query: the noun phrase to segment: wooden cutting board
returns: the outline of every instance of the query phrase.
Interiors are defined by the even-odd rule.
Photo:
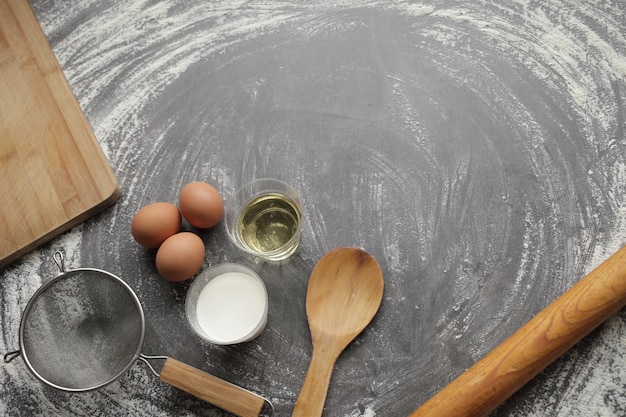
[[[59,235],[115,202],[120,194],[119,185],[85,117],[66,80],[38,22],[26,0],[0,0],[0,267],[4,266],[36,247]]]

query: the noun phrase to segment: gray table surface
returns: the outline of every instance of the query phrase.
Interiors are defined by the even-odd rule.
[[[357,245],[372,254],[382,266],[387,287],[379,314],[337,362],[326,403],[326,416],[406,416],[493,348],[626,242],[626,81],[626,4],[622,1],[379,1],[259,1],[141,0],[71,1],[35,0],[31,3],[48,39],[119,180],[124,194],[116,205],[1,271],[2,350],[16,349],[20,314],[36,288],[56,274],[52,252],[63,249],[69,266],[102,268],[122,277],[139,294],[148,320],[144,352],[171,356],[270,398],[278,416],[290,415],[310,360],[311,346],[304,308],[307,279],[317,260],[332,248]],[[239,185],[257,177],[276,177],[293,184],[305,201],[304,237],[298,252],[284,265],[264,264],[240,252],[228,242],[223,224],[199,233],[208,247],[203,267],[234,261],[250,266],[262,276],[270,294],[269,322],[263,334],[252,343],[223,347],[201,342],[186,324],[183,307],[188,283],[170,284],[156,275],[153,252],[141,249],[128,233],[131,219],[140,206],[157,201],[176,201],[181,186],[198,179],[212,183],[227,199]],[[626,415],[626,312],[620,311],[496,410],[494,416],[621,416]],[[0,366],[0,415],[153,416],[221,416],[227,414],[156,380],[141,363],[106,388],[85,394],[66,394],[41,385],[19,360]]]

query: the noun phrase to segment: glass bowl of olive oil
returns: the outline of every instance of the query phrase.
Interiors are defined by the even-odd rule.
[[[302,225],[302,204],[298,194],[289,184],[276,179],[264,178],[255,180],[245,185],[238,190],[233,198],[228,201],[225,212],[225,222],[228,235],[232,242],[240,249],[255,256],[271,261],[281,261],[286,259],[294,253],[300,244]]]

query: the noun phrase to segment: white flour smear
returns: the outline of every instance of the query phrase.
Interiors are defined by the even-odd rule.
[[[374,254],[385,271],[385,299],[377,318],[337,362],[327,404],[329,414],[346,417],[407,415],[443,385],[501,341],[506,331],[514,330],[626,242],[626,147],[624,140],[626,57],[626,10],[620,0],[590,5],[571,0],[491,2],[361,1],[274,2],[256,1],[97,1],[59,2],[40,0],[32,4],[74,91],[122,185],[122,199],[106,213],[3,270],[1,289],[4,351],[16,349],[20,314],[34,291],[57,271],[50,255],[57,249],[65,250],[66,265],[79,268],[80,259],[110,259],[110,271],[124,276],[146,299],[157,344],[178,351],[272,399],[279,415],[290,415],[311,354],[302,301],[292,295],[305,292],[304,278],[320,253],[340,245],[358,245]],[[153,280],[155,273],[127,233],[131,216],[141,205],[158,200],[175,202],[182,183],[202,176],[227,193],[252,176],[277,176],[295,185],[305,200],[304,237],[297,263],[276,268],[255,264],[263,272],[270,299],[269,325],[257,342],[234,348],[203,345],[175,324],[182,318],[176,309],[163,311],[164,299],[184,299],[181,288]],[[622,313],[526,388],[495,416],[605,416],[626,413],[623,392],[626,387],[626,327]],[[106,389],[81,396],[55,396],[39,384],[17,360],[1,368],[0,415],[15,416],[27,409],[36,415],[152,415],[225,416],[175,393],[139,365]],[[219,228],[206,236],[210,264],[234,256]]]

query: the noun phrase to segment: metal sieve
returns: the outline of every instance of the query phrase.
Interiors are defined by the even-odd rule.
[[[146,363],[154,374],[163,381],[213,404],[231,413],[245,417],[259,415],[267,401],[258,395],[165,356],[148,356],[141,353],[144,341],[145,319],[140,301],[129,285],[117,276],[99,269],[81,268],[66,271],[62,252],[55,252],[54,259],[62,273],[40,287],[28,302],[21,319],[19,334],[19,350],[5,354],[4,361],[8,362],[21,355],[28,369],[45,384],[64,391],[81,392],[98,389],[116,380],[127,372],[138,359]],[[160,359],[165,361],[160,373],[155,372],[148,359]]]

